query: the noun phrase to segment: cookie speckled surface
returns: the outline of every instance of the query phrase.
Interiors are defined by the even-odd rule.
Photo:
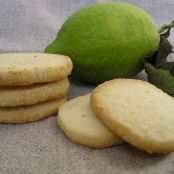
[[[50,82],[61,80],[70,74],[72,69],[72,63],[70,58],[66,56],[53,54],[35,53],[3,53],[5,54],[0,54],[0,86],[14,86],[29,85],[37,83]]]
[[[154,86],[146,82],[140,80],[126,79],[118,79],[106,82],[98,86],[94,91],[91,96],[92,107],[97,115],[109,129],[116,133],[126,141],[135,146],[149,153],[165,153],[174,151],[174,119],[173,115],[174,111],[174,99]]]
[[[97,118],[94,112],[92,111],[90,103],[90,94],[86,94],[88,95],[81,96],[69,101],[62,106],[59,111],[58,116],[58,124],[59,126],[67,136],[68,137],[74,142],[81,145],[94,148],[103,148],[122,143],[123,141],[121,138],[114,134],[103,125],[101,121]]]

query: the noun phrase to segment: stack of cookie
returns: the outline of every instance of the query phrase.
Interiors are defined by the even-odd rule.
[[[60,108],[58,116],[58,124],[64,132],[73,142],[86,146],[96,148],[102,148],[121,143],[125,141],[138,148],[150,153],[166,153],[174,151],[174,99],[162,91],[151,84],[140,80],[126,79],[116,79],[104,83],[100,85],[90,94],[76,98],[66,103]]]
[[[51,115],[57,112],[59,107],[66,102],[66,96],[68,92],[69,88],[69,82],[67,77],[71,72],[72,68],[72,64],[71,60],[67,57],[62,55],[49,54],[39,53],[9,53],[5,54],[1,54],[0,57],[0,123],[21,123],[33,121],[38,120]]]

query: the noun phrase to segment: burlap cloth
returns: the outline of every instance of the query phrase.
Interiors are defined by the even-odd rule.
[[[142,151],[136,149],[127,144],[101,150],[94,150],[71,143],[57,127],[56,124],[56,117],[53,116],[43,120],[31,123],[18,125],[6,124],[0,124],[0,174],[74,174],[90,174],[88,173],[103,174],[119,173],[124,174],[136,173],[144,174],[163,174],[174,173],[174,154],[172,153],[168,155],[149,155]],[[82,6],[96,2],[95,0],[0,0],[0,52],[42,52],[45,47],[56,35],[58,29],[65,19],[73,12]],[[174,0],[128,0],[126,1],[137,5],[145,9],[155,20],[158,26],[169,22],[174,19]],[[72,80],[70,98],[86,93],[92,90],[94,86],[80,83],[76,81]],[[141,73],[136,77],[142,79],[146,79],[145,74]]]

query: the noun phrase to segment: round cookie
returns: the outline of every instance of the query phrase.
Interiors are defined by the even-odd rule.
[[[0,123],[24,123],[39,120],[49,116],[56,113],[58,111],[59,107],[63,105],[66,101],[66,98],[62,98],[57,100],[52,100],[45,102],[39,103],[34,105],[26,106],[14,107],[10,107],[4,108],[6,107],[0,107]]]
[[[162,91],[151,84],[143,81],[130,79],[116,79],[104,83],[98,86],[93,92],[91,96],[91,102],[93,110],[106,126],[121,137],[126,141],[135,146],[149,153],[166,153],[174,151],[174,99]]]
[[[116,135],[114,134],[104,126],[100,120],[99,120],[91,109],[90,102],[90,94],[82,96],[81,96],[67,102],[59,109],[58,118],[58,124],[59,126],[67,136],[68,137],[74,142],[81,145],[93,148],[103,148],[122,143],[122,139]]]
[[[4,54],[0,54],[0,86],[14,86],[29,85],[37,83],[49,82],[58,81],[66,77],[71,73],[72,67],[72,63],[71,59],[66,56],[54,54],[36,53],[2,53]]]
[[[38,103],[45,101],[56,99],[63,97],[67,94],[70,85],[68,79],[66,78],[60,81],[47,83],[38,84],[27,86],[7,87],[0,87],[0,106],[3,107],[19,106],[30,105]]]

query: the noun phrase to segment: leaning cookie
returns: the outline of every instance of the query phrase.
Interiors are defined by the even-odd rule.
[[[62,106],[59,111],[58,116],[58,124],[59,126],[67,136],[69,138],[74,142],[81,145],[93,148],[103,148],[122,143],[123,141],[121,138],[114,134],[103,125],[102,123],[96,116],[91,109],[90,102],[90,94],[82,96],[81,96],[69,101]]]
[[[5,54],[0,54],[0,86],[15,86],[30,85],[38,83],[42,83],[49,82],[58,81],[65,78],[66,77],[71,73],[72,67],[72,62],[70,58],[66,56],[54,54],[34,53],[3,53]]]
[[[0,123],[24,123],[39,120],[49,116],[56,113],[58,111],[59,107],[63,105],[66,101],[66,98],[62,98],[57,100],[52,100],[40,103],[33,105],[28,106],[12,107],[0,107]]]
[[[67,78],[64,79],[56,82],[44,83],[26,86],[8,87],[0,87],[0,106],[5,107],[30,105],[46,101],[60,98],[65,97],[69,89],[70,84]]]
[[[135,146],[147,152],[152,153],[166,153],[174,151],[174,99],[159,89],[152,85],[146,82],[138,80],[124,79],[119,79],[106,82],[98,86],[93,92],[91,96],[91,101],[92,107],[96,114],[108,128],[117,134],[121,137],[126,141]]]

